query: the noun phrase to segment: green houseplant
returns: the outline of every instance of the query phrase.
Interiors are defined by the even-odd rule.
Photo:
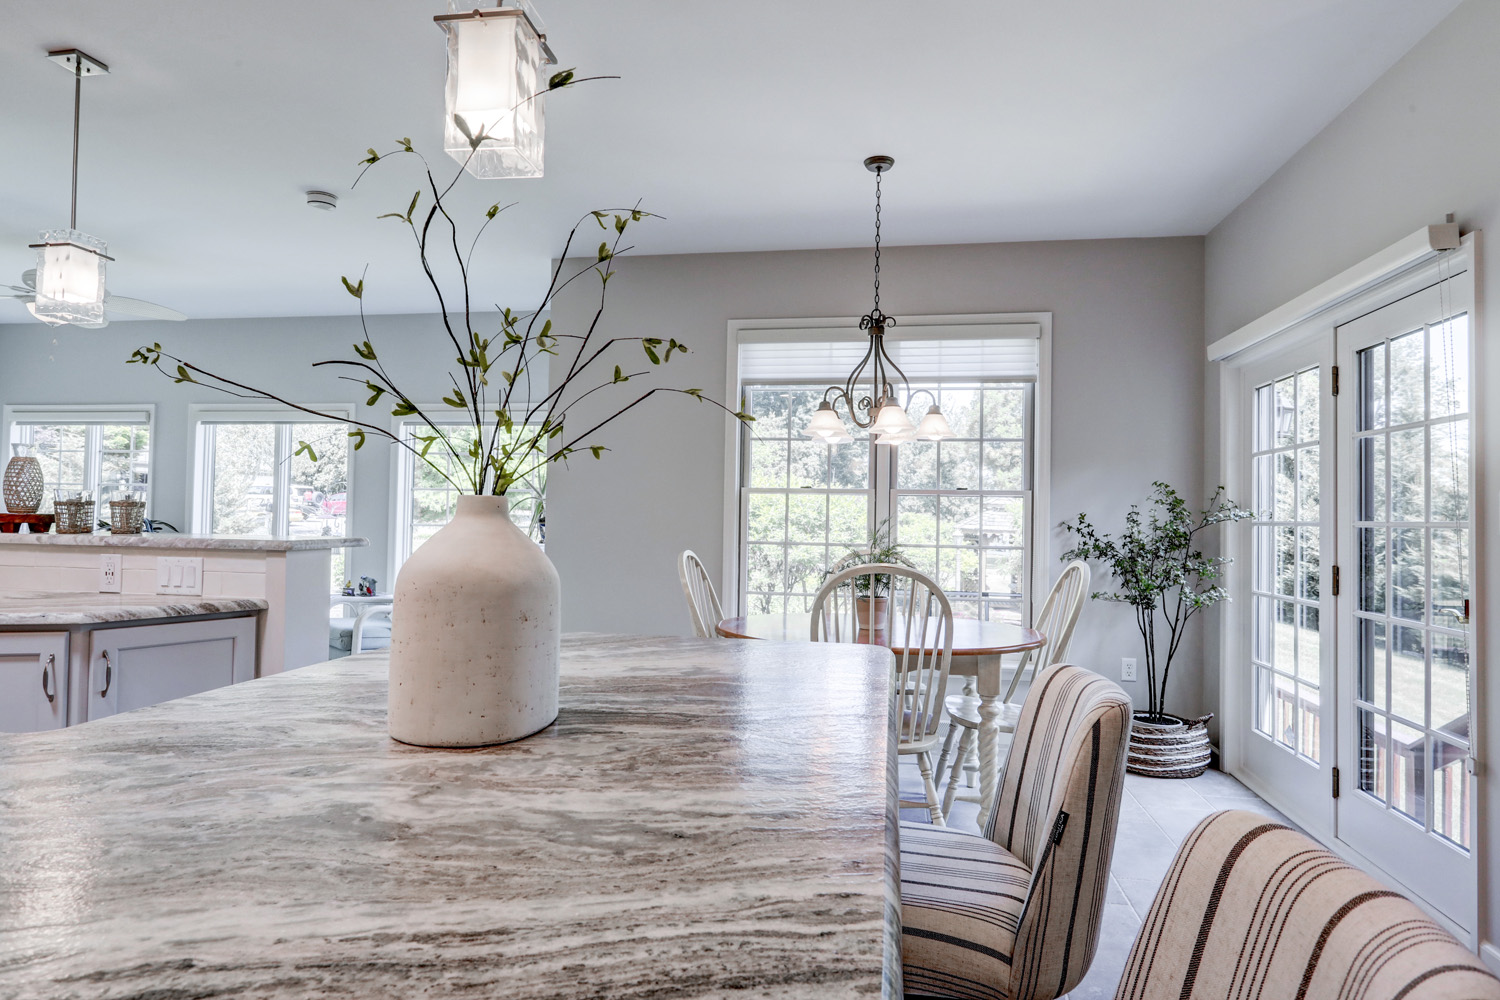
[[[1207,555],[1200,549],[1203,533],[1220,523],[1244,520],[1255,515],[1223,497],[1224,487],[1218,487],[1203,511],[1195,512],[1168,483],[1154,482],[1149,514],[1134,504],[1126,515],[1124,531],[1117,537],[1098,531],[1085,514],[1062,526],[1078,540],[1063,558],[1088,560],[1101,564],[1118,585],[1116,590],[1094,592],[1092,598],[1131,605],[1143,643],[1148,699],[1146,711],[1136,713],[1132,731],[1130,767],[1138,773],[1185,777],[1201,773],[1208,763],[1206,724],[1211,715],[1190,721],[1165,711],[1167,680],[1190,621],[1201,612],[1229,597],[1219,582],[1228,557]]]
[[[434,295],[435,315],[424,321],[433,356],[451,359],[441,385],[421,385],[384,354],[366,324],[367,280],[342,278],[343,287],[357,301],[361,335],[350,356],[317,361],[367,393],[366,407],[389,407],[389,414],[420,425],[415,435],[401,435],[375,419],[347,421],[222,371],[211,371],[156,344],[138,348],[130,358],[178,382],[208,386],[241,398],[269,400],[320,419],[346,424],[356,452],[371,438],[385,439],[461,493],[452,519],[408,558],[396,578],[390,659],[389,732],[397,740],[425,746],[481,746],[522,738],[550,724],[557,714],[560,643],[560,583],[547,555],[509,520],[508,493],[525,494],[547,465],[585,454],[603,458],[600,432],[653,397],[680,394],[747,422],[754,418],[710,400],[699,389],[650,384],[649,377],[688,347],[673,338],[602,336],[599,329],[616,260],[629,251],[625,234],[652,215],[637,207],[587,212],[571,228],[541,300],[530,310],[484,309],[475,287],[474,249],[506,207],[497,202],[473,218],[461,218],[449,196],[465,174],[461,167],[443,184],[407,138],[386,154],[369,149],[360,178],[380,163],[416,165],[419,187],[400,210],[382,214],[411,241],[416,265]],[[558,331],[545,315],[559,294],[582,278],[594,280],[598,295],[582,328]],[[544,356],[550,358],[550,387],[533,390],[529,371]],[[580,263],[576,248],[595,224],[605,235]],[[552,77],[549,91],[579,83],[567,70]],[[458,124],[475,151],[488,136]],[[578,407],[609,400],[602,420]],[[296,451],[316,462],[314,446],[301,440]],[[435,413],[423,401],[442,396]]]
[[[885,518],[872,530],[867,548],[848,552],[825,571],[824,580],[851,567],[864,564],[893,564],[916,568],[902,553],[900,546],[891,537],[889,518]],[[887,620],[891,577],[887,574],[871,574],[854,577],[850,582],[856,594],[856,606],[859,628],[869,629],[871,620],[883,623]]]

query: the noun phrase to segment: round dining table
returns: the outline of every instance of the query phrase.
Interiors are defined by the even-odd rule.
[[[953,650],[950,673],[976,678],[979,703],[980,726],[977,740],[980,760],[981,830],[987,821],[998,781],[999,761],[999,720],[1002,709],[1001,694],[1002,660],[1005,655],[1022,653],[1045,646],[1047,639],[1040,631],[1010,623],[955,618],[953,626]],[[719,636],[729,638],[793,641],[811,641],[811,615],[805,614],[762,614],[725,618],[715,628]],[[899,642],[891,642],[892,637],[905,638],[905,630],[897,627],[889,630],[861,631],[855,642],[888,645],[898,655],[905,651]]]

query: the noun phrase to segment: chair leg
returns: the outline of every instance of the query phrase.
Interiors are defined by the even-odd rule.
[[[918,755],[918,764],[923,780],[931,821],[935,826],[947,826],[933,777],[932,761],[929,753],[924,751]]]
[[[947,768],[953,746],[955,735],[955,730],[959,728],[955,723],[950,720],[948,729],[935,771],[939,780]]]
[[[945,819],[950,815],[952,804],[956,795],[960,773],[965,770],[969,753],[972,749],[975,740],[976,732],[965,727],[962,734],[944,794],[942,808]]]

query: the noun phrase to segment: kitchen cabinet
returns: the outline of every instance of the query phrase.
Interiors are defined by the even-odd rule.
[[[255,675],[256,618],[250,616],[219,619],[139,625],[91,630],[88,634],[88,673],[86,718],[90,721],[252,679]]]
[[[69,632],[19,632],[0,635],[0,732],[36,732],[64,728],[68,722]]]

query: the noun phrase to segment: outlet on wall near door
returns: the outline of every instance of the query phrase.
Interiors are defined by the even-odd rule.
[[[121,553],[105,553],[100,556],[100,575],[98,589],[100,593],[121,593],[122,588],[121,577]]]
[[[1137,679],[1137,660],[1134,658],[1122,658],[1122,663],[1120,676],[1121,682],[1135,682]]]

